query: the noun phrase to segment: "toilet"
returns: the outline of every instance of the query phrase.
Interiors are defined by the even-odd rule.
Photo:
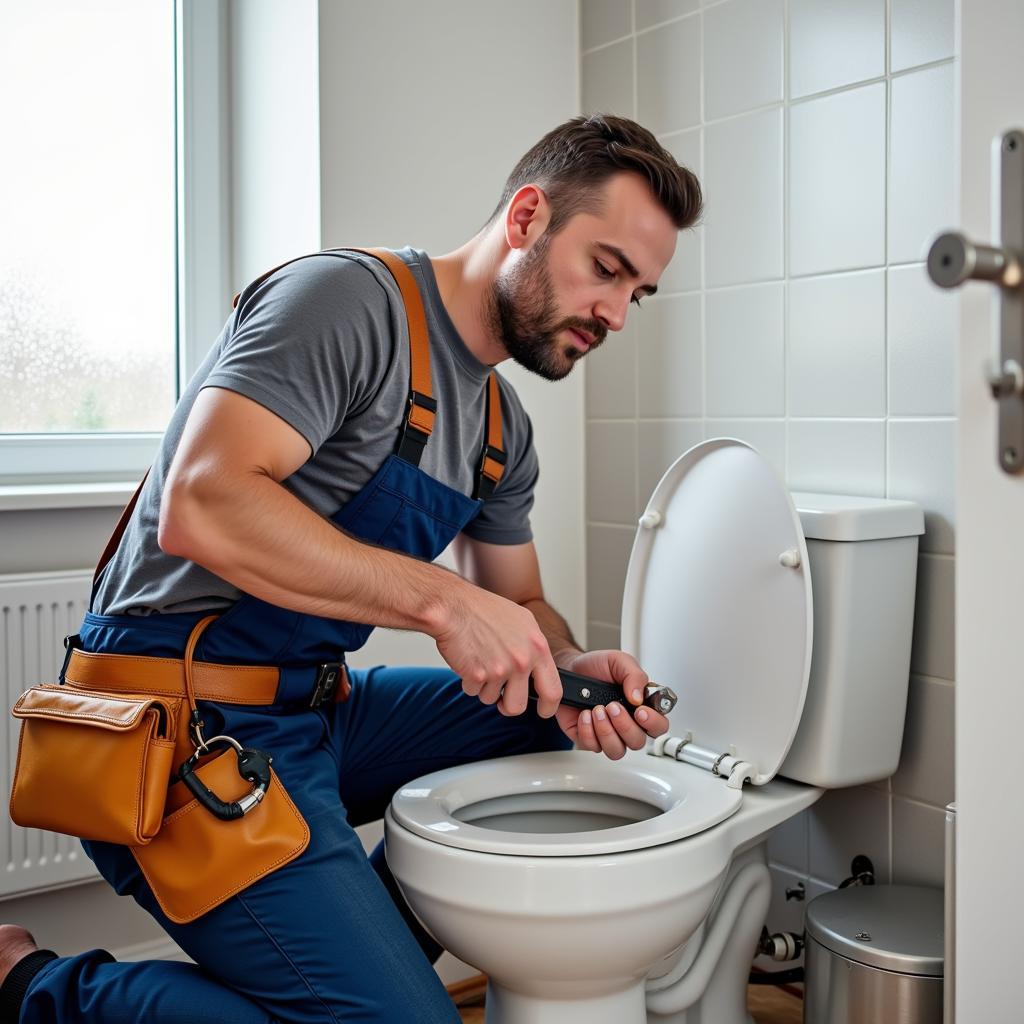
[[[749,1024],[745,986],[772,890],[765,851],[769,832],[815,802],[825,790],[885,779],[897,769],[905,716],[921,509],[912,502],[789,492],[760,453],[737,439],[715,439],[687,451],[664,474],[640,519],[626,575],[622,614],[622,644],[654,679],[679,695],[667,734],[617,761],[579,750],[500,758],[436,772],[411,782],[395,795],[385,817],[386,859],[415,915],[446,949],[488,975],[487,1019],[490,1024]]]

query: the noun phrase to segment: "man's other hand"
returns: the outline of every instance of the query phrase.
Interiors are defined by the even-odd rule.
[[[668,718],[648,707],[637,707],[632,716],[622,705],[642,705],[644,697],[644,688],[651,681],[633,657],[619,650],[602,650],[581,653],[562,663],[561,667],[577,673],[620,685],[624,694],[622,703],[614,702],[587,711],[565,706],[559,706],[556,717],[561,730],[582,749],[602,753],[613,761],[623,757],[627,748],[637,750],[645,746],[647,738],[660,736],[668,730]]]

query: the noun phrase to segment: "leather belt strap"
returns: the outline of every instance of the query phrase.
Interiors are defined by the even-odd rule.
[[[146,656],[90,653],[75,649],[71,654],[65,676],[67,683],[87,689],[102,689],[178,697],[186,694],[185,662],[181,659]],[[275,703],[280,674],[277,667],[233,665],[195,661],[191,664],[194,698],[234,704],[267,705]],[[335,702],[346,699],[349,689],[346,669],[341,667],[342,679],[335,696]]]

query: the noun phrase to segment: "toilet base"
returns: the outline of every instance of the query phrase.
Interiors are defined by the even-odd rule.
[[[562,999],[534,996],[512,991],[492,981],[488,982],[486,1001],[486,1024],[646,1024],[645,987],[644,980],[640,979],[634,985],[617,993],[604,993],[591,999],[573,996]]]

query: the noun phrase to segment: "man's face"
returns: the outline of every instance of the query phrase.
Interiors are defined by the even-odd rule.
[[[609,331],[622,330],[630,302],[654,293],[657,281],[674,252],[678,231],[643,179],[634,173],[622,173],[607,181],[601,212],[575,214],[553,237],[546,230],[531,247],[513,251],[513,258],[501,271],[492,288],[490,307],[491,325],[511,357],[527,369],[551,380],[562,379],[587,352],[601,344]]]

